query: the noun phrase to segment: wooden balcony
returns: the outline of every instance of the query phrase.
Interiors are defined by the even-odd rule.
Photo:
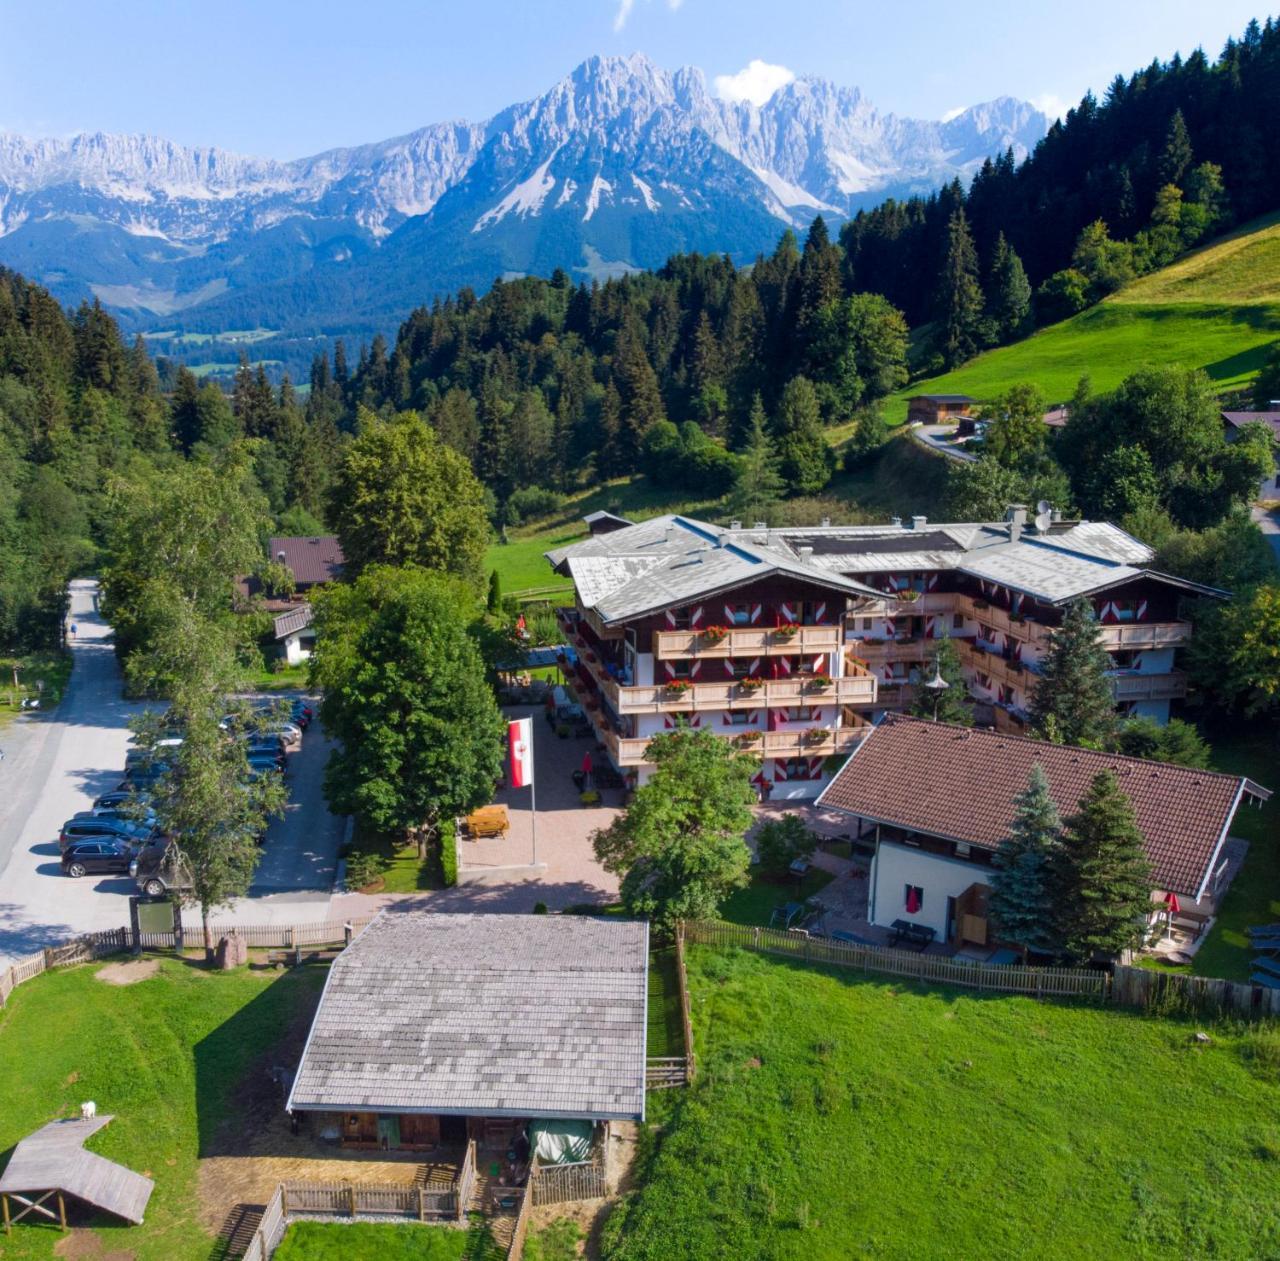
[[[1113,694],[1118,702],[1183,699],[1187,693],[1187,676],[1182,670],[1165,673],[1116,675],[1111,678]]]
[[[887,640],[876,642],[852,640],[846,646],[846,662],[855,666],[858,659],[875,667],[888,662],[921,662],[932,659],[937,650],[938,639],[906,638],[901,640]]]
[[[800,626],[795,632],[787,634],[772,628],[750,627],[733,627],[721,638],[712,640],[702,631],[692,629],[653,632],[653,654],[659,660],[679,658],[749,658],[762,655],[799,654],[816,654],[839,651],[842,634],[840,625]]]
[[[896,617],[952,612],[956,606],[955,602],[959,597],[956,593],[935,591],[910,595],[888,595],[878,598],[868,597],[854,606],[850,611],[853,616]]]
[[[996,683],[1004,684],[1021,690],[1029,697],[1038,675],[1023,663],[1007,659],[998,654],[986,652],[968,642],[956,641],[962,666],[988,675]]]
[[[715,734],[732,741],[742,752],[753,757],[772,759],[795,757],[824,757],[851,751],[870,730],[870,723],[854,727],[844,727],[834,730],[824,730],[822,739],[813,738],[807,731],[786,731],[762,732],[757,740],[743,740],[741,732],[728,728]],[[604,731],[601,738],[618,767],[637,767],[646,765],[645,750],[653,737],[632,738],[622,737],[611,731]]]
[[[691,684],[688,688],[674,690],[665,685],[622,687],[606,676],[599,678],[601,688],[619,715],[661,712],[686,713],[709,710],[766,708],[785,705],[837,703],[860,705],[875,704],[878,681],[869,672],[861,671],[848,677],[801,676],[763,681],[757,688],[746,687],[732,680]]]
[[[956,595],[955,610],[996,630],[1027,642],[1045,647],[1049,645],[1054,628],[1034,621],[1013,617],[1006,611],[993,604],[965,595]]]
[[[1109,624],[1099,627],[1101,643],[1109,650],[1126,649],[1144,649],[1179,646],[1188,642],[1192,634],[1192,624],[1185,621]]]

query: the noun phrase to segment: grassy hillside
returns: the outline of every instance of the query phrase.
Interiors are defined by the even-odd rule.
[[[1275,1070],[1280,1043],[1275,1031],[1220,1024],[1201,1045],[1193,1023],[1105,1008],[958,992],[831,973],[747,954],[696,947],[690,951],[690,978],[700,1079],[686,1095],[654,1103],[661,1128],[636,1197],[606,1225],[606,1261],[841,1261],[845,1258],[1152,1258],[1256,1258],[1280,1251],[1280,1093]]]
[[[958,370],[914,384],[889,399],[885,414],[896,424],[905,418],[907,397],[920,392],[958,392],[985,400],[1024,380],[1038,384],[1053,401],[1068,399],[1081,375],[1089,374],[1095,390],[1110,390],[1139,365],[1177,363],[1203,368],[1222,391],[1246,385],[1262,365],[1271,344],[1280,338],[1280,214],[1257,220],[1167,268],[1135,281],[1099,304],[1014,345],[987,352]]]

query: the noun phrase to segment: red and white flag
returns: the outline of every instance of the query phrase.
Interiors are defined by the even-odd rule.
[[[511,784],[515,789],[533,785],[533,747],[532,722],[529,717],[508,722],[508,732]]]

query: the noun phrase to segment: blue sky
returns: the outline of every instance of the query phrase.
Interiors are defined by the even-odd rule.
[[[896,0],[484,0],[463,4],[415,0],[222,0],[214,4],[183,0],[0,0],[0,130],[61,137],[83,130],[156,133],[176,140],[283,158],[384,138],[447,118],[481,119],[508,104],[535,96],[592,53],[644,52],[666,68],[692,63],[739,92],[760,91],[795,72],[859,86],[881,109],[913,117],[941,117],[951,110],[999,95],[1023,96],[1055,111],[1153,58],[1203,46],[1211,56],[1260,9],[1232,0]],[[754,61],[765,64],[742,78],[734,77]]]

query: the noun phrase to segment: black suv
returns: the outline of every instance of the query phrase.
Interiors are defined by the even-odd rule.
[[[85,814],[76,816],[64,823],[59,836],[59,847],[64,850],[78,841],[98,837],[126,844],[136,849],[154,839],[156,829],[145,823],[119,819],[112,819]]]
[[[79,840],[65,848],[61,857],[61,870],[64,875],[77,878],[90,874],[128,873],[135,858],[135,850],[130,846],[107,836],[101,836],[95,839]]]

